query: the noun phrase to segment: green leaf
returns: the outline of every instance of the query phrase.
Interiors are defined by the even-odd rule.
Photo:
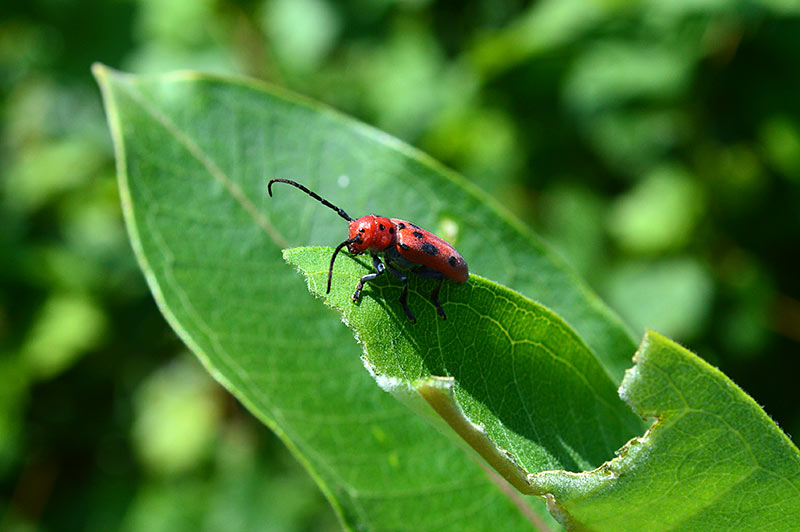
[[[353,213],[382,212],[416,221],[451,239],[468,258],[471,268],[539,300],[565,317],[601,360],[603,371],[619,382],[635,345],[627,329],[569,269],[530,234],[459,177],[400,142],[330,110],[254,82],[187,73],[148,77],[131,76],[97,66],[94,72],[101,86],[116,150],[121,198],[132,245],[159,307],[175,331],[197,355],[214,377],[283,439],[316,480],[346,528],[387,529],[402,521],[408,529],[485,530],[543,527],[544,506],[536,499],[522,497],[464,452],[462,448],[378,388],[364,368],[351,334],[334,315],[309,298],[302,281],[286,265],[279,250],[290,245],[340,242],[347,230],[336,215],[296,190],[283,189],[280,199],[268,199],[265,180],[274,177],[294,177]]]
[[[618,396],[615,385],[589,348],[562,319],[544,307],[507,288],[472,274],[467,284],[445,283],[439,295],[448,318],[442,321],[427,297],[434,283],[411,276],[408,301],[419,321],[412,325],[397,299],[401,288],[398,282],[390,284],[387,275],[368,283],[358,304],[352,302],[353,281],[371,271],[371,260],[350,257],[337,263],[328,304],[339,310],[364,347],[363,361],[383,387],[403,398],[416,389],[490,463],[521,491],[533,493],[525,479],[532,472],[561,469],[577,472],[599,466],[630,439],[645,431],[642,422]],[[306,274],[310,291],[324,297],[332,248],[302,248],[285,250],[284,257]],[[494,445],[484,445],[483,433]],[[469,425],[482,429],[469,431]]]
[[[752,401],[719,374],[676,346],[653,350],[653,335],[640,352],[639,367],[625,380],[624,394],[645,416],[659,415],[660,423],[624,449],[620,457],[589,473],[537,472],[537,466],[578,468],[610,458],[615,440],[636,429],[609,391],[619,382],[635,346],[629,333],[583,283],[524,229],[464,181],[400,142],[329,110],[256,83],[187,73],[153,77],[128,76],[97,66],[94,71],[102,88],[117,155],[121,196],[132,244],[161,311],[210,372],[285,442],[316,480],[346,528],[465,530],[511,530],[546,527],[537,498],[521,496],[447,438],[378,388],[362,364],[351,332],[332,313],[313,300],[280,256],[281,247],[340,242],[346,230],[338,218],[305,196],[289,189],[271,201],[264,186],[270,177],[295,177],[354,214],[376,212],[411,219],[453,241],[475,271],[517,291],[476,277],[466,286],[447,285],[442,294],[450,319],[442,323],[425,298],[429,286],[415,280],[411,301],[421,323],[404,338],[372,330],[375,343],[402,339],[402,364],[386,356],[387,348],[367,350],[368,366],[387,370],[379,380],[389,390],[397,382],[388,371],[410,370],[414,396],[422,397],[477,449],[497,454],[487,459],[507,477],[528,491],[554,494],[549,503],[565,524],[587,523],[595,530],[654,529],[671,525],[691,510],[730,529],[751,521],[797,529],[797,507],[785,493],[797,494],[797,450]],[[557,376],[571,388],[546,388],[550,375],[523,361],[522,384],[540,390],[545,401],[524,416],[516,413],[492,423],[492,408],[503,413],[504,405],[465,401],[483,392],[468,379],[491,374],[493,343],[503,345],[502,329],[517,338],[541,336],[545,347],[565,361],[583,364],[572,376],[565,366]],[[434,346],[430,333],[458,329],[458,319],[469,315],[466,301],[481,300],[481,315],[514,318],[520,311],[536,318],[544,330],[522,322],[490,324],[495,335],[472,339],[486,354],[454,367],[455,360],[427,359],[429,372],[414,364],[413,343],[420,333]],[[366,318],[410,330],[395,300],[397,285],[383,279],[369,289],[359,307],[345,299],[364,263],[347,259],[338,264],[334,298]],[[541,410],[567,408],[571,400],[582,407],[569,415],[597,414],[619,429],[609,436],[585,434]],[[708,503],[711,490],[717,502],[745,508],[749,515],[734,514],[734,524]],[[528,437],[539,421],[566,432],[561,449],[552,433]],[[515,464],[492,438],[501,441],[524,458]],[[530,399],[509,395],[509,400],[528,407]],[[678,527],[703,529],[686,518]],[[484,428],[466,421],[484,415]],[[637,502],[627,523],[628,499]],[[456,336],[464,341],[472,331],[462,328]],[[485,364],[480,372],[467,368],[467,363]],[[499,398],[498,390],[487,390],[484,397]],[[685,508],[671,499],[689,497]],[[517,368],[502,360],[496,369]],[[436,376],[440,369],[451,371],[452,377]],[[716,474],[707,486],[703,472]],[[318,263],[330,252],[316,251]],[[564,391],[583,393],[578,401]],[[750,453],[738,452],[751,441]],[[737,467],[751,457],[750,468]]]
[[[420,314],[418,324],[409,324],[397,299],[400,286],[385,279],[373,280],[357,305],[351,299],[352,283],[371,268],[359,257],[337,263],[331,293],[325,296],[330,248],[299,248],[284,251],[285,258],[307,276],[309,289],[339,311],[364,346],[364,361],[385,389],[412,398],[417,391],[455,431],[521,492],[548,495],[551,510],[568,529],[605,531],[714,530],[764,530],[796,530],[800,521],[800,452],[755,402],[720,372],[665,337],[649,331],[635,357],[636,366],[627,373],[619,392],[641,417],[658,420],[644,436],[623,445],[618,457],[591,471],[575,474],[567,471],[590,470],[641,426],[631,410],[618,399],[612,384],[577,336],[555,314],[514,292],[473,274],[466,285],[447,284],[440,297],[449,319],[441,321],[426,298],[424,282],[410,282],[409,301]]]
[[[542,473],[532,478],[533,485],[552,494],[556,502],[551,506],[565,524],[579,523],[588,530],[641,531],[691,530],[792,531],[800,529],[800,451],[754,401],[724,375],[690,352],[657,333],[648,331],[635,357],[636,366],[626,374],[619,392],[640,416],[657,420],[648,432],[625,447],[618,458],[596,470],[582,475],[568,475],[561,472]]]

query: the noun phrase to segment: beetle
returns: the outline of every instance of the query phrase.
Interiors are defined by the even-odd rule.
[[[330,292],[334,261],[342,248],[346,247],[351,256],[355,256],[369,251],[376,272],[361,277],[352,296],[353,303],[359,302],[364,284],[378,277],[388,270],[404,284],[399,300],[409,320],[414,324],[416,320],[407,303],[408,277],[399,270],[408,270],[421,277],[439,281],[429,296],[441,318],[446,319],[446,315],[438,299],[440,289],[445,279],[450,279],[463,284],[469,279],[468,263],[452,245],[428,231],[406,220],[369,215],[354,219],[341,209],[299,183],[286,179],[271,179],[268,184],[268,194],[272,197],[271,187],[276,181],[294,186],[333,210],[349,224],[348,238],[337,246],[330,260],[326,294]]]

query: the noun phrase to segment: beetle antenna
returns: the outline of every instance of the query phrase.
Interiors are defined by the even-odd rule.
[[[320,202],[324,205],[332,209],[337,212],[337,214],[349,222],[354,221],[344,210],[334,205],[303,185],[294,181],[286,179],[271,179],[268,184],[268,192],[271,198],[272,197],[271,186],[273,183],[278,182],[289,184],[301,190]]]
[[[335,250],[330,261],[329,272],[326,295],[330,293],[331,284],[333,267],[336,257],[340,250],[351,243],[355,242],[360,239],[357,237],[350,239],[346,240],[338,245]]]

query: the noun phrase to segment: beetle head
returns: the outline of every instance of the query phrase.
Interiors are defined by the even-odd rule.
[[[393,223],[387,218],[373,215],[369,215],[350,222],[348,238],[351,242],[348,246],[348,250],[353,256],[367,251],[382,251],[396,243],[396,231]]]

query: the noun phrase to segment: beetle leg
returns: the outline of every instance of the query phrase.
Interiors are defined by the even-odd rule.
[[[352,297],[353,302],[357,302],[360,300],[363,287],[365,283],[374,279],[384,273],[385,267],[383,263],[377,255],[372,255],[373,261],[373,265],[376,271],[376,273],[369,274],[362,277],[361,278]]]
[[[445,277],[443,273],[424,267],[414,271],[415,274],[423,278],[438,279],[439,281],[431,293],[430,298],[436,307],[439,315],[444,319],[446,319],[446,315],[438,299],[439,292],[444,281]]]
[[[443,319],[447,319],[446,315],[438,299],[439,292],[442,285],[444,281],[444,276],[439,281],[436,286],[431,293],[430,298],[435,305],[439,314]]]
[[[388,268],[392,274],[399,278],[404,284],[404,286],[400,296],[399,301],[403,307],[409,319],[412,323],[416,323],[416,319],[409,307],[407,303],[408,283],[408,278],[403,274],[389,264]]]

